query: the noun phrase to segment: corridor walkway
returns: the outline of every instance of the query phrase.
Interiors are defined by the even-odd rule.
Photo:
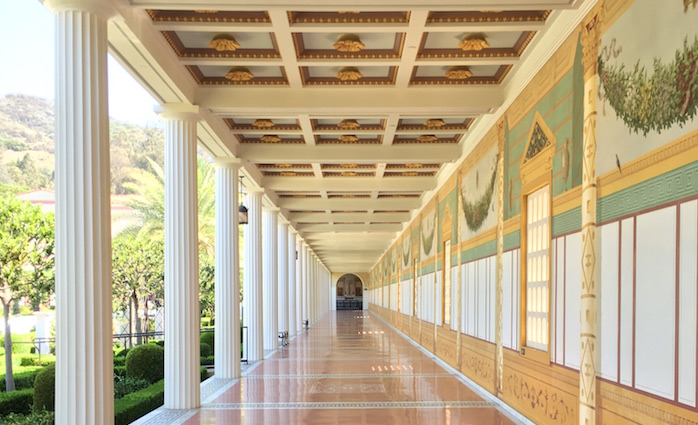
[[[494,407],[493,403],[485,401],[405,339],[367,311],[341,311],[330,313],[294,339],[288,347],[278,351],[271,357],[249,371],[244,377],[226,390],[203,401],[201,409],[188,419],[184,424],[378,424],[382,425],[437,424],[511,424],[516,423]]]

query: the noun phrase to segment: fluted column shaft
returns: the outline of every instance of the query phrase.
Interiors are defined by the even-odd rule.
[[[197,138],[198,106],[174,104],[160,107],[156,109],[165,121],[165,165],[164,169],[165,207],[165,340],[165,407],[175,409],[190,409],[200,406],[199,339],[200,314],[199,303],[197,158]]]
[[[310,310],[309,305],[309,292],[310,288],[309,265],[309,252],[307,244],[303,242],[303,320],[307,320],[310,324],[310,318],[309,314]]]
[[[215,369],[215,377],[227,379],[240,377],[240,324],[239,301],[239,262],[238,219],[238,170],[241,162],[217,161],[215,165],[215,309],[215,337],[214,341]]]
[[[263,227],[262,231],[263,239],[263,270],[264,338],[264,350],[270,350],[278,348],[278,286],[277,282],[278,276],[278,251],[277,247],[278,239],[278,209],[265,209],[263,211]]]
[[[295,241],[296,237],[296,231],[289,227],[286,244],[287,248],[288,274],[288,324],[289,336],[296,335],[297,331],[296,304],[296,263],[295,259],[296,245]]]
[[[56,31],[56,58],[55,183],[56,199],[55,228],[56,342],[56,380],[55,420],[57,424],[113,424],[112,300],[109,130],[107,92],[107,21],[114,11],[106,10],[106,2],[88,1],[77,2],[45,1],[46,6],[55,13]]]
[[[297,328],[297,332],[300,332],[302,329],[303,313],[302,315],[303,307],[303,285],[302,262],[303,255],[302,248],[302,242],[299,240],[295,241],[296,251],[298,253],[298,257],[296,261],[296,283],[295,287],[296,297],[296,302],[295,321]]]
[[[288,320],[289,303],[288,280],[289,271],[288,262],[288,231],[289,227],[288,223],[280,223],[278,226],[278,243],[277,247],[278,251],[278,331],[289,331]]]
[[[250,189],[245,199],[245,203],[248,210],[248,223],[244,228],[244,252],[243,256],[244,262],[243,287],[243,321],[247,329],[247,353],[248,361],[253,362],[263,359],[264,354],[263,345],[263,315],[262,292],[262,279],[263,275],[262,266],[262,199],[263,191],[259,189]]]

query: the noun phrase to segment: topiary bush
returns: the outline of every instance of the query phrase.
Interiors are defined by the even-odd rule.
[[[114,366],[114,376],[117,377],[122,377],[122,378],[126,376],[126,367],[124,366]]]
[[[210,356],[204,357],[202,356],[200,359],[200,365],[214,365],[214,356]]]
[[[126,376],[140,378],[144,379],[152,383],[156,382],[164,378],[164,349],[154,344],[144,344],[131,349],[126,356]]]
[[[215,337],[215,333],[213,332],[205,332],[201,334],[200,338],[200,342],[208,344],[211,348],[215,347],[214,341]]]
[[[113,363],[115,367],[118,366],[125,366],[125,362],[126,360],[125,356],[115,356],[113,359]]]
[[[54,365],[50,365],[42,369],[37,375],[34,384],[34,397],[33,399],[35,411],[45,410],[54,411],[55,395],[55,363]]]
[[[201,342],[203,343],[200,343],[200,357],[206,357],[211,356],[212,352],[212,348],[209,344],[205,343]]]
[[[115,425],[123,425],[128,424],[145,415],[151,411],[161,406],[164,402],[164,380],[160,380],[146,388],[127,395],[114,402]]]
[[[159,346],[164,348],[165,342],[164,340],[158,340],[153,342],[155,343],[155,344]]]
[[[33,389],[36,376],[43,368],[38,367],[32,370],[21,372],[14,373],[15,388],[16,390],[27,389]],[[5,391],[6,389],[5,378],[5,374],[0,377],[0,390]]]

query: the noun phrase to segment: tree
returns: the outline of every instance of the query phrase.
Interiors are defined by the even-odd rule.
[[[19,297],[41,298],[46,297],[52,290],[54,283],[54,223],[53,214],[42,212],[40,208],[19,200],[13,196],[5,196],[0,199],[0,301],[4,309],[5,335],[6,391],[11,391],[15,389],[12,368],[12,351],[11,332],[9,320],[12,305]]]
[[[116,310],[129,311],[129,333],[139,333],[143,331],[138,317],[139,299],[145,296],[145,317],[147,325],[148,296],[162,294],[164,283],[164,244],[162,240],[150,238],[143,234],[127,234],[115,238],[112,247],[113,293]],[[137,339],[137,344],[141,343],[140,335]],[[133,346],[133,336],[130,340]]]

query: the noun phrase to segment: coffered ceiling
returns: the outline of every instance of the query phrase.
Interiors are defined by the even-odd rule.
[[[192,103],[201,106],[203,120],[199,127],[200,146],[213,157],[238,157],[244,161],[245,184],[265,188],[267,205],[275,204],[331,271],[367,271],[449,174],[506,105],[577,21],[583,0],[522,0],[472,1],[443,0],[436,2],[383,0],[323,1],[264,0],[257,2],[215,0],[201,1],[132,0],[121,3],[121,16],[109,24],[110,51],[161,103]]]

